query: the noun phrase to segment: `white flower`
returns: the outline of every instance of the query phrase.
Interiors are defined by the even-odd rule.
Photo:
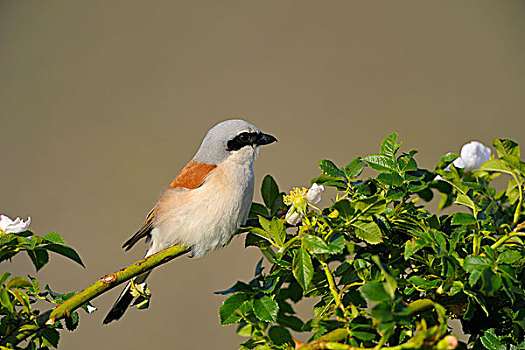
[[[324,186],[322,185],[317,185],[315,182],[307,192],[305,198],[307,201],[313,204],[317,204],[321,199],[322,192],[324,191]]]
[[[292,225],[296,225],[300,221],[302,216],[306,213],[308,206],[314,204],[318,203],[321,199],[321,195],[324,190],[324,186],[314,183],[310,189],[306,190],[306,188],[293,188],[289,195],[285,196],[283,200],[286,205],[291,205],[285,217],[287,222]]]
[[[292,210],[294,208],[290,208],[289,212],[287,213],[286,218],[287,223],[294,226],[298,224],[301,220],[301,215],[298,213]]]
[[[491,152],[490,148],[477,141],[473,141],[466,144],[461,148],[460,158],[458,158],[454,161],[454,165],[461,168],[464,167],[466,171],[479,169],[483,163],[489,160],[491,156]]]
[[[462,148],[460,152],[460,156],[454,160],[452,164],[457,168],[463,168],[467,171],[479,169],[483,163],[489,160],[491,156],[491,149],[488,147],[477,141],[472,141],[472,142],[465,144]],[[441,176],[437,175],[433,180],[444,180]],[[443,170],[450,171],[450,165]],[[445,154],[449,155],[450,153]]]
[[[31,218],[29,216],[28,218],[25,222],[18,217],[14,221],[12,220],[8,217],[4,215],[0,215],[0,233],[17,233],[22,232],[27,230],[31,222]]]

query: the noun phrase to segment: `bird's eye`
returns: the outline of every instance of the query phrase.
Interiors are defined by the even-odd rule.
[[[249,143],[250,139],[250,135],[249,137],[248,133],[242,133],[239,135],[239,139],[241,142],[246,144]]]

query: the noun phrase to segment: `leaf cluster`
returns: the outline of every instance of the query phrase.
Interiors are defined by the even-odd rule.
[[[35,277],[29,276],[25,277],[17,276],[12,277],[10,272],[4,272],[0,277],[0,340],[2,349],[45,349],[58,346],[60,337],[57,330],[65,327],[69,330],[75,330],[78,324],[79,316],[75,311],[66,319],[63,326],[59,321],[42,327],[38,322],[38,317],[43,315],[42,310],[42,305],[51,304],[59,304],[75,294],[74,292],[65,294],[54,292],[47,284],[43,289]],[[66,244],[62,237],[58,233],[52,232],[41,237],[30,231],[25,231],[18,233],[0,234],[0,262],[10,260],[16,255],[22,252],[26,252],[37,271],[43,268],[49,261],[49,252],[53,252],[66,257],[84,266],[77,252]],[[22,330],[30,331],[37,330],[26,343],[23,347],[6,344],[5,340],[15,331]],[[86,304],[82,307],[87,311],[90,304]]]
[[[249,339],[240,345],[240,349],[295,349],[292,334],[297,333],[308,343],[303,347],[308,350],[321,342],[326,349],[385,348],[447,348],[448,320],[459,320],[472,348],[493,348],[486,344],[525,345],[525,252],[523,240],[523,187],[525,179],[525,163],[520,160],[519,146],[511,140],[494,139],[499,158],[489,160],[478,170],[467,172],[451,164],[458,155],[448,155],[442,158],[433,171],[419,168],[415,159],[416,151],[401,152],[396,133],[383,139],[379,153],[356,158],[343,168],[327,159],[319,163],[322,174],[311,181],[337,190],[333,204],[318,210],[310,210],[296,227],[288,228],[281,214],[286,211],[274,180],[267,176],[261,187],[265,204],[253,204],[252,215],[259,214],[260,227],[247,227],[246,246],[257,246],[270,265],[266,274],[259,261],[255,276],[249,283],[239,282],[221,294],[229,294],[220,310],[221,324],[238,324],[237,332]],[[421,201],[431,201],[436,193],[441,195],[440,209],[454,204],[457,211],[451,214],[432,213]],[[311,317],[302,321],[295,312],[294,306],[305,299],[315,299]],[[498,190],[492,181],[502,174],[509,176],[506,189]],[[376,170],[375,176],[360,179],[364,167]]]

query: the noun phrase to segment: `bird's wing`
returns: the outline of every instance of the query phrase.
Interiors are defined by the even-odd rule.
[[[201,186],[205,181],[208,176],[217,166],[198,162],[192,160],[187,164],[175,178],[170,185],[169,188],[173,189],[177,188],[181,188],[189,190],[195,189]],[[154,226],[155,218],[158,209],[158,205],[149,212],[149,213],[143,225],[132,237],[123,244],[123,248],[127,251],[137,242],[143,238],[148,237]]]
[[[217,166],[199,162],[192,160],[187,164],[175,178],[172,182],[169,187],[172,188],[177,188],[179,187],[187,189],[195,189],[201,186],[204,182],[207,177]]]

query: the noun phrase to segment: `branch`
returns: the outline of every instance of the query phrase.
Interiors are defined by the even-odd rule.
[[[8,345],[15,346],[44,327],[54,325],[56,321],[71,315],[71,313],[89,301],[138,275],[148,271],[188,252],[190,249],[182,245],[174,245],[118,271],[108,274],[78,293],[57,306],[53,309],[44,313],[37,318],[34,324],[26,324],[20,327],[0,341],[0,345]]]
[[[174,245],[146,258],[136,262],[128,267],[107,275],[103,277],[83,290],[52,309],[45,312],[38,316],[33,323],[28,323],[24,324],[10,333],[0,338],[0,346],[10,345],[15,346],[37,332],[46,327],[54,325],[56,321],[70,316],[72,312],[93,299],[111,289],[129,280],[138,275],[151,270],[179,256],[189,252],[189,248],[181,245]],[[260,227],[259,218],[249,218],[246,222],[245,226],[251,226]],[[245,232],[244,226],[236,234]]]

